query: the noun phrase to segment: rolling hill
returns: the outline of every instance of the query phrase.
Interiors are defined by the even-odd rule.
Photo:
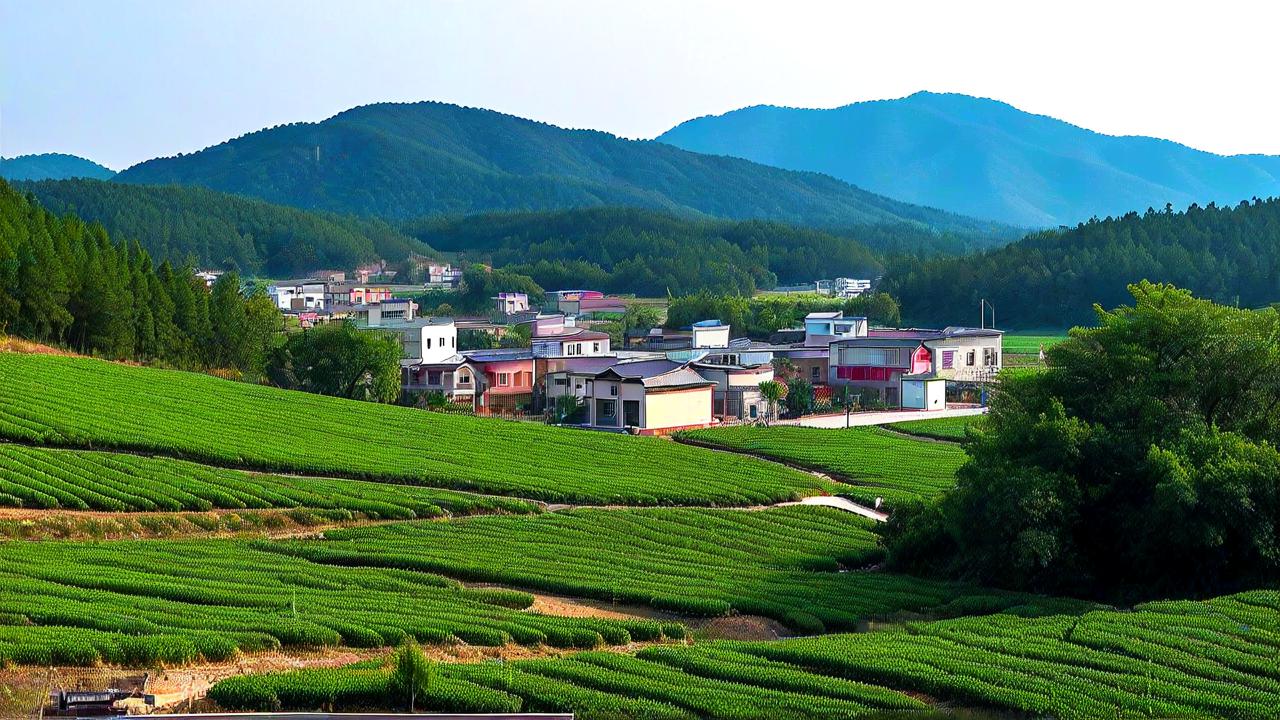
[[[80,178],[107,179],[115,175],[115,171],[86,159],[72,155],[55,153],[25,155],[12,158],[0,158],[0,178],[16,181],[33,180]]]
[[[963,95],[920,92],[900,99],[857,103],[829,110],[757,106],[690,120],[661,135],[657,140],[693,151],[742,158],[782,168],[825,173],[888,197],[1026,227],[1073,225],[1086,219],[1173,205],[1178,208],[1215,201],[1221,204],[1280,194],[1280,157],[1255,155],[1221,156],[1152,137],[1103,135],[1047,116],[1030,114],[1002,102]]]
[[[354,108],[317,123],[298,123],[261,130],[188,155],[150,160],[123,171],[115,179],[121,183],[199,185],[297,207],[400,219],[440,213],[466,214],[493,210],[538,210],[615,205],[642,207],[737,219],[761,218],[815,225],[853,225],[908,222],[942,231],[983,232],[999,229],[994,224],[892,200],[820,174],[786,171],[732,158],[701,155],[656,142],[625,140],[603,132],[565,129],[492,111],[434,102],[378,104]]]
[[[18,188],[32,193],[43,206],[57,215],[73,214],[88,222],[100,222],[114,238],[139,241],[157,263],[167,260],[180,265],[193,256],[202,267],[235,267],[242,271],[276,277],[303,274],[322,268],[345,268],[379,258],[398,262],[410,253],[432,254],[431,248],[379,220],[300,210],[201,188],[178,186],[139,186],[91,180],[64,180],[23,183]]]
[[[1058,328],[1095,323],[1094,302],[1108,309],[1131,301],[1126,285],[1140,281],[1168,282],[1220,303],[1259,308],[1280,300],[1280,198],[1225,207],[1194,205],[1185,212],[1129,213],[1118,218],[1087,222],[1067,231],[1044,231],[1004,247],[963,257],[896,258],[887,270],[881,288],[900,298],[904,320],[921,324],[945,324],[977,315],[980,298],[995,306],[999,328]]]

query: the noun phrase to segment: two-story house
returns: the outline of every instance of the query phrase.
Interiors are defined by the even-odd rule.
[[[945,404],[945,383],[984,383],[994,379],[1001,367],[1003,331],[991,329],[948,327],[941,330],[921,329],[873,330],[866,336],[833,341],[830,346],[829,383],[836,387],[846,386],[870,393],[872,397],[887,405],[926,409],[941,409]]]

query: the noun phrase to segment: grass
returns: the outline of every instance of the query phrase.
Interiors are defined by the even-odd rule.
[[[680,438],[741,451],[796,464],[840,476],[852,484],[843,486],[837,491],[870,506],[879,497],[890,507],[906,501],[935,499],[954,485],[956,470],[964,460],[964,453],[958,447],[910,438],[875,427],[863,427],[833,430],[788,426],[738,426],[727,428],[690,431],[678,434]]]
[[[523,644],[582,648],[683,635],[683,626],[645,620],[625,621],[554,617],[525,612],[534,599],[526,593],[493,589],[469,589],[438,575],[403,570],[322,565],[262,548],[247,540],[206,539],[85,542],[8,542],[0,553],[0,665],[96,665],[102,663],[142,666],[228,660],[239,652],[329,646],[378,647],[396,645],[411,637],[421,642],[484,645]]]
[[[882,555],[870,521],[842,511],[812,506],[792,506],[759,511],[684,509],[579,510],[529,517],[503,516],[476,517],[442,523],[395,524],[327,532],[323,542],[303,540],[265,543],[260,546],[325,564],[412,569],[466,580],[651,607],[691,615],[711,616],[740,613],[768,616],[804,633],[854,628],[867,619],[907,612],[954,612],[954,606],[993,611],[1042,599],[878,572],[840,570],[862,568]]]
[[[1067,333],[1006,333],[1003,338],[1003,350],[1004,354],[1037,355],[1042,344],[1046,349],[1067,339]]]
[[[943,417],[909,421],[890,424],[887,428],[908,434],[933,439],[956,442],[966,439],[967,429],[982,419],[982,415]]]
[[[1276,717],[1280,702],[1280,592],[1256,591],[1211,600],[1149,603],[1129,612],[1103,611],[1035,618],[1002,615],[910,624],[897,630],[763,642],[717,642],[644,648],[633,656],[588,652],[562,658],[495,664],[438,666],[436,689],[421,706],[435,711],[571,711],[584,720],[629,717],[729,720],[877,716],[925,708],[914,696],[923,695],[950,706],[987,708],[1021,717],[1053,717],[1061,719],[1211,717],[1245,720]],[[387,669],[365,667],[223,680],[210,694],[231,709],[265,709],[245,700],[272,703],[287,710],[316,710],[324,703],[396,708],[400,702],[387,692]]]
[[[111,453],[63,450],[0,444],[0,507],[136,512],[303,508],[345,511],[374,519],[407,519],[439,517],[448,512],[463,514],[483,512],[535,512],[538,506],[527,501],[483,496],[433,488],[395,486],[381,483],[329,478],[275,476],[209,467],[185,461]]]
[[[408,408],[351,401],[218,379],[207,375],[142,368],[89,359],[0,353],[0,437],[33,444],[147,451],[222,466],[385,481],[516,496],[564,503],[654,505],[754,505],[789,500],[822,491],[827,485],[812,476],[748,458],[728,458],[654,438],[640,438],[473,417],[445,415]]]

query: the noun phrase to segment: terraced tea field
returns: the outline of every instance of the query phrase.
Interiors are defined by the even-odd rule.
[[[887,428],[911,435],[953,442],[958,442],[965,439],[968,428],[981,421],[983,416],[979,415],[944,417],[893,423]]]
[[[808,474],[747,458],[724,457],[654,438],[638,438],[549,427],[538,424],[429,413],[414,409],[360,402],[227,381],[205,375],[134,367],[83,358],[0,353],[0,437],[28,443],[87,448],[140,450],[222,466],[323,476],[350,477],[517,496],[565,503],[656,505],[750,505],[775,503],[819,492],[828,485]]]
[[[882,497],[887,506],[910,500],[933,500],[954,485],[956,471],[966,458],[958,446],[908,438],[876,427],[860,427],[834,430],[789,426],[738,426],[727,428],[688,431],[677,434],[679,438],[750,453],[791,463],[833,474],[852,484],[840,486],[839,492],[869,506]]]
[[[206,511],[216,509],[257,509],[302,508],[344,510],[374,519],[406,519],[440,517],[446,513],[467,514],[478,512],[534,512],[538,507],[533,503],[507,498],[496,498],[438,489],[342,479],[285,477],[214,468],[180,460],[110,453],[73,451],[0,444],[0,507],[111,511]]]
[[[26,665],[91,665],[106,663],[139,666],[225,660],[239,652],[323,646],[377,647],[395,645],[410,637],[429,643],[466,642],[475,645],[519,644],[582,647],[684,636],[682,625],[641,620],[625,621],[554,617],[525,612],[534,599],[526,593],[493,589],[468,589],[437,575],[402,570],[327,566],[260,549],[247,541],[206,539],[177,541],[49,542],[8,542],[0,547],[0,663]]]
[[[305,540],[264,543],[259,546],[336,566],[356,565],[419,570],[469,580],[651,607],[693,615],[713,616],[736,612],[771,617],[803,633],[854,628],[865,619],[907,611],[982,612],[1048,600],[876,572],[837,572],[843,568],[859,569],[882,556],[869,521],[845,512],[820,507],[792,506],[761,511],[681,509],[581,510],[530,517],[504,516],[473,517],[446,523],[400,524],[330,531],[323,542]]]
[[[947,704],[1063,719],[1213,717],[1247,720],[1280,716],[1280,592],[1255,591],[1208,601],[1148,603],[1130,612],[1104,611],[1036,618],[1001,615],[911,624],[899,630],[754,643],[712,642],[683,647],[654,646],[631,656],[585,653],[561,659],[491,665],[443,665],[438,689],[426,702],[432,709],[463,711],[571,711],[584,720],[625,717],[738,719],[751,718],[857,717],[925,707],[914,695],[921,694]],[[368,666],[358,669],[231,679],[214,687],[210,695],[229,708],[313,709],[329,698],[398,707],[387,693],[387,670]],[[362,678],[356,694],[343,676]]]

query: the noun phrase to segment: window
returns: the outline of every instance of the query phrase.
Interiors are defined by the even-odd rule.
[[[463,371],[458,374],[458,385],[467,385],[471,384],[471,377],[469,372]]]
[[[941,365],[942,369],[950,369],[954,368],[955,360],[955,350],[943,350],[941,354]]]
[[[510,382],[510,373],[497,373],[498,383],[499,386],[509,386]]]
[[[749,409],[749,415],[751,419],[756,419],[758,416],[758,409],[756,405],[751,405]]]
[[[901,366],[901,356],[899,348],[871,348],[855,347],[844,349],[841,364],[848,365],[875,366]]]
[[[971,350],[966,353],[966,366],[975,366],[975,351]]]
[[[811,367],[811,377],[814,381],[820,379],[820,367],[816,364]]]
[[[425,345],[425,349],[431,349],[432,345],[432,341],[429,337],[424,340]]]
[[[568,382],[567,378],[555,378],[554,383],[557,386],[567,386]]]
[[[440,385],[442,374],[440,371],[428,371],[427,376],[427,385]]]
[[[450,339],[450,347],[456,347],[456,336],[451,336]]]
[[[618,384],[610,384],[610,395],[616,397],[618,394]]]
[[[998,355],[995,349],[990,347],[983,347],[983,366],[993,366],[998,365]]]
[[[592,347],[593,354],[594,353],[599,353],[600,351],[600,343],[598,342],[593,342]]]
[[[441,336],[439,346],[442,349],[446,347],[446,338]]]
[[[601,418],[616,418],[616,401],[612,400],[601,400],[599,403],[599,410]]]

